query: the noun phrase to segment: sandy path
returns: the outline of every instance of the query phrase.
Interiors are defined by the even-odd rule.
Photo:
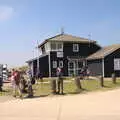
[[[32,99],[26,99],[22,100],[18,99],[16,100],[12,100],[2,103],[0,103],[0,120],[120,120],[120,89],[116,89],[118,90],[114,90],[105,92],[98,92],[85,94],[79,95],[66,96],[52,97],[48,97]]]

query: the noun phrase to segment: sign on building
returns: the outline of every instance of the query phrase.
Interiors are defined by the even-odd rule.
[[[114,61],[114,70],[120,70],[120,59],[119,58],[115,58]]]
[[[63,52],[57,52],[57,56],[58,58],[62,58],[63,56]]]

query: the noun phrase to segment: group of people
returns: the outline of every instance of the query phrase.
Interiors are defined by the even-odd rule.
[[[84,79],[86,76],[88,80],[89,79],[90,73],[90,71],[87,66],[83,66],[80,71],[79,75],[81,79]]]
[[[12,68],[11,77],[11,81],[13,89],[13,96],[16,97],[18,96],[22,98],[23,97],[22,94],[24,91],[27,85],[28,89],[28,92],[27,90],[28,94],[28,97],[32,96],[31,97],[33,96],[32,83],[32,74],[30,69],[29,68],[26,72],[27,76],[26,75],[27,79],[27,82],[24,78],[24,77],[23,73],[17,70],[13,69]]]
[[[22,97],[22,93],[23,93],[27,85],[27,89],[28,97],[32,97],[33,95],[32,83],[33,84],[35,84],[35,80],[33,76],[32,77],[32,72],[30,68],[26,71],[26,78],[27,78],[25,81],[23,73],[17,70],[13,69],[12,68],[11,77],[11,81],[13,88],[13,95],[15,98],[18,94],[21,98]],[[62,69],[59,67],[58,66],[56,70],[57,82],[57,93],[60,94],[60,93],[63,94],[63,76],[62,78],[63,74]],[[88,68],[87,67],[83,67],[80,72],[79,75],[83,80],[85,76],[89,77],[90,72]]]

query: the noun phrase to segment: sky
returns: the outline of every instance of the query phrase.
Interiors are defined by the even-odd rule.
[[[26,61],[36,56],[36,52],[35,48],[37,44],[37,40],[40,43],[45,39],[53,36],[60,33],[63,26],[65,33],[86,38],[89,38],[89,35],[91,35],[91,39],[96,40],[100,45],[105,46],[113,44],[117,44],[120,43],[120,0],[0,0],[0,54],[1,58],[0,59],[0,63],[4,64],[8,64],[9,67],[13,67],[20,66],[24,65]]]

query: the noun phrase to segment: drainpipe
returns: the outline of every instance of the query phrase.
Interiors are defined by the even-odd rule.
[[[102,75],[104,78],[104,56],[102,59]]]

